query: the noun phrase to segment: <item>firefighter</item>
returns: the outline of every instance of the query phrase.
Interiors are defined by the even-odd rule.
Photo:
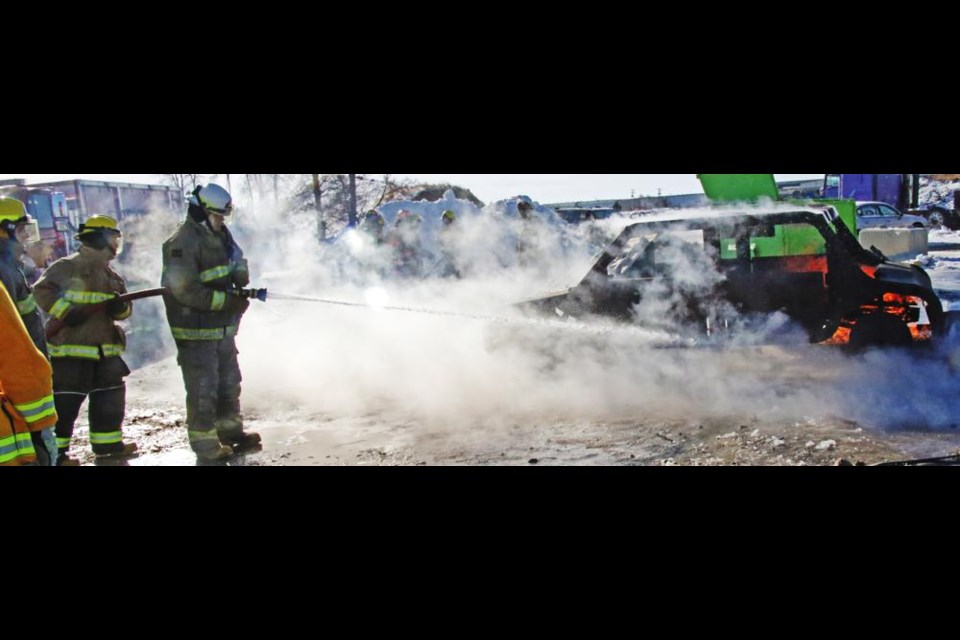
[[[29,231],[32,227],[35,231],[35,224],[27,213],[23,203],[15,199],[3,197],[0,200],[0,280],[16,306],[31,338],[37,348],[46,356],[47,350],[43,329],[43,322],[38,311],[33,292],[23,272],[21,259],[25,252],[24,244],[38,239],[30,237]]]
[[[375,247],[383,244],[385,221],[383,215],[374,208],[366,213],[358,228],[358,230],[366,234],[371,240]]]
[[[2,354],[0,364],[0,466],[49,465],[57,456],[53,427],[57,420],[51,380],[51,366],[45,357],[36,349],[22,321],[19,311],[5,288],[0,287],[0,334],[3,338]]]
[[[365,214],[357,229],[363,242],[353,246],[350,251],[357,262],[358,274],[375,275],[377,279],[384,277],[388,270],[389,252],[384,248],[385,240],[384,234],[385,228],[385,220],[382,214],[376,209],[372,209]]]
[[[176,346],[185,387],[188,437],[191,447],[200,462],[224,460],[236,452],[259,448],[260,436],[253,432],[244,432],[240,407],[241,377],[235,341],[241,316],[250,304],[241,288],[250,283],[247,262],[224,221],[233,211],[231,196],[223,187],[212,183],[197,187],[189,197],[187,217],[164,243],[162,248],[163,268],[162,285],[170,291],[164,297],[167,317]]]
[[[457,225],[455,225],[456,215],[453,210],[447,210],[442,213],[441,220],[441,226],[438,239],[440,258],[436,268],[438,275],[443,278],[453,277],[458,278],[462,277],[457,265],[456,256],[456,241]]]
[[[420,239],[420,229],[422,222],[422,217],[403,208],[398,214],[393,228],[388,235],[387,241],[393,251],[393,261],[394,273],[401,278],[420,278],[423,274],[423,250]]]
[[[77,466],[78,462],[68,456],[75,423],[84,401],[89,397],[88,415],[90,444],[97,458],[124,458],[137,452],[136,443],[123,443],[122,428],[125,412],[125,377],[131,372],[121,357],[126,345],[125,333],[115,321],[127,319],[132,313],[132,303],[110,300],[127,292],[123,278],[108,265],[122,251],[122,235],[114,218],[103,215],[93,215],[81,225],[75,238],[82,244],[77,252],[53,263],[35,285],[34,293],[39,306],[52,317],[65,323],[63,329],[49,340],[48,348],[53,368],[53,385],[58,419],[56,427],[59,466]],[[94,312],[83,307],[100,304]]]
[[[521,221],[521,230],[516,244],[519,262],[521,266],[531,266],[536,264],[536,258],[535,254],[536,250],[538,230],[536,224],[538,220],[532,211],[533,209],[532,204],[523,199],[519,199],[517,203],[517,211]]]

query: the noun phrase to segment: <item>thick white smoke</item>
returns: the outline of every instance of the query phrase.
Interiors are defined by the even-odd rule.
[[[253,286],[267,286],[273,292],[368,306],[350,306],[278,299],[253,303],[243,320],[238,341],[244,378],[243,404],[250,412],[291,420],[320,421],[346,415],[402,416],[411,429],[499,429],[516,423],[576,419],[604,420],[642,416],[755,416],[786,421],[840,416],[885,428],[914,427],[947,428],[960,421],[953,395],[957,376],[939,358],[918,359],[911,351],[872,352],[851,358],[832,348],[807,346],[797,328],[779,313],[740,321],[747,330],[721,348],[689,346],[713,343],[683,330],[678,322],[690,300],[704,299],[719,277],[694,238],[655,238],[662,264],[672,272],[671,287],[652,281],[628,323],[586,317],[532,316],[514,302],[568,289],[584,277],[596,253],[630,221],[623,216],[571,227],[534,202],[534,221],[519,218],[516,198],[479,208],[449,196],[438,202],[395,202],[381,207],[389,231],[402,208],[420,215],[426,278],[394,279],[390,254],[352,230],[328,245],[317,242],[315,220],[264,209],[239,212],[231,227],[250,261]],[[438,240],[443,210],[457,212],[453,250],[462,278],[440,278],[431,270],[443,253]],[[154,287],[159,281],[159,247],[170,226],[165,222],[153,230],[137,229],[137,244],[155,244],[154,256],[134,266]],[[716,317],[736,317],[729,308],[710,309]],[[787,347],[767,345],[772,334],[786,339]],[[157,383],[175,391],[179,379]]]

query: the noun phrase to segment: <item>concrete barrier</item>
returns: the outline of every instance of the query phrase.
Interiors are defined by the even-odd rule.
[[[909,229],[865,229],[860,232],[859,237],[861,245],[868,249],[874,245],[889,258],[911,258],[928,252],[928,229],[911,228]]]

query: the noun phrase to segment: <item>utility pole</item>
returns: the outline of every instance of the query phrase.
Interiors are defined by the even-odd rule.
[[[350,227],[356,227],[358,221],[356,205],[357,205],[356,198],[356,174],[348,174],[349,196],[350,196],[349,207],[349,219],[348,223]]]
[[[326,235],[326,227],[321,208],[321,199],[322,195],[319,177],[319,174],[312,174],[313,186],[313,190],[317,220],[318,237],[321,242],[325,241]]]

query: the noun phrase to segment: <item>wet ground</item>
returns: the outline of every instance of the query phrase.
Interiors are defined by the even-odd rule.
[[[950,454],[960,452],[960,433],[955,425],[881,425],[862,423],[848,417],[820,414],[793,418],[717,411],[703,405],[696,410],[646,411],[627,416],[616,410],[605,416],[593,412],[529,415],[491,406],[490,412],[444,423],[433,417],[386,405],[360,413],[328,414],[292,407],[282,414],[269,414],[257,407],[246,409],[247,428],[263,435],[263,450],[235,457],[229,465],[326,465],[349,466],[386,465],[590,465],[779,466],[834,465],[842,461],[869,464]],[[197,463],[187,444],[181,397],[176,392],[180,374],[172,358],[139,370],[128,379],[128,412],[123,434],[139,444],[140,455],[127,461],[130,466],[191,466]],[[759,376],[779,369],[783,389],[798,384],[815,390],[833,382],[832,374],[814,370],[819,359],[808,360],[792,351],[766,347],[740,354],[731,367],[741,371],[747,362],[759,362]],[[87,442],[87,427],[80,421],[71,453],[85,464],[95,464]]]
[[[876,352],[847,357],[832,349],[795,343],[784,346],[746,345],[724,349],[634,347],[636,334],[593,327],[542,338],[544,326],[533,327],[541,338],[538,345],[522,334],[530,325],[483,328],[475,337],[460,320],[455,340],[440,349],[475,341],[469,354],[487,369],[469,378],[468,389],[480,389],[481,401],[464,399],[461,411],[403,396],[385,397],[381,388],[361,402],[344,402],[357,383],[373,376],[354,362],[344,371],[315,370],[317,355],[301,353],[304,344],[293,340],[291,352],[259,339],[254,321],[241,335],[241,363],[245,376],[243,402],[247,427],[263,436],[263,450],[235,457],[229,465],[404,465],[536,465],[779,466],[834,465],[840,462],[871,464],[960,453],[960,409],[956,400],[960,380],[960,326],[938,349]],[[129,378],[124,437],[137,443],[141,454],[127,462],[130,466],[191,466],[197,463],[187,444],[180,372],[172,358],[137,369]],[[959,244],[931,242],[934,283],[948,309],[958,310]],[[394,377],[419,374],[410,365],[442,361],[443,352],[420,358],[378,347],[377,355],[403,359],[389,373]],[[87,423],[80,417],[71,454],[85,464],[96,464],[89,449]],[[307,392],[288,397],[280,372],[312,371]],[[311,338],[322,357],[333,357],[337,337],[318,328]],[[271,307],[269,340],[285,332],[283,306]],[[460,369],[462,362],[456,361],[429,374],[436,377]],[[285,361],[278,369],[256,368],[265,358]],[[450,328],[435,323],[425,330],[434,335]],[[353,386],[340,384],[340,377],[353,373]],[[304,323],[300,318],[289,328],[292,336]],[[521,372],[517,379],[504,381],[515,369]],[[351,330],[360,330],[355,319],[349,316]],[[583,385],[568,385],[582,374]]]

